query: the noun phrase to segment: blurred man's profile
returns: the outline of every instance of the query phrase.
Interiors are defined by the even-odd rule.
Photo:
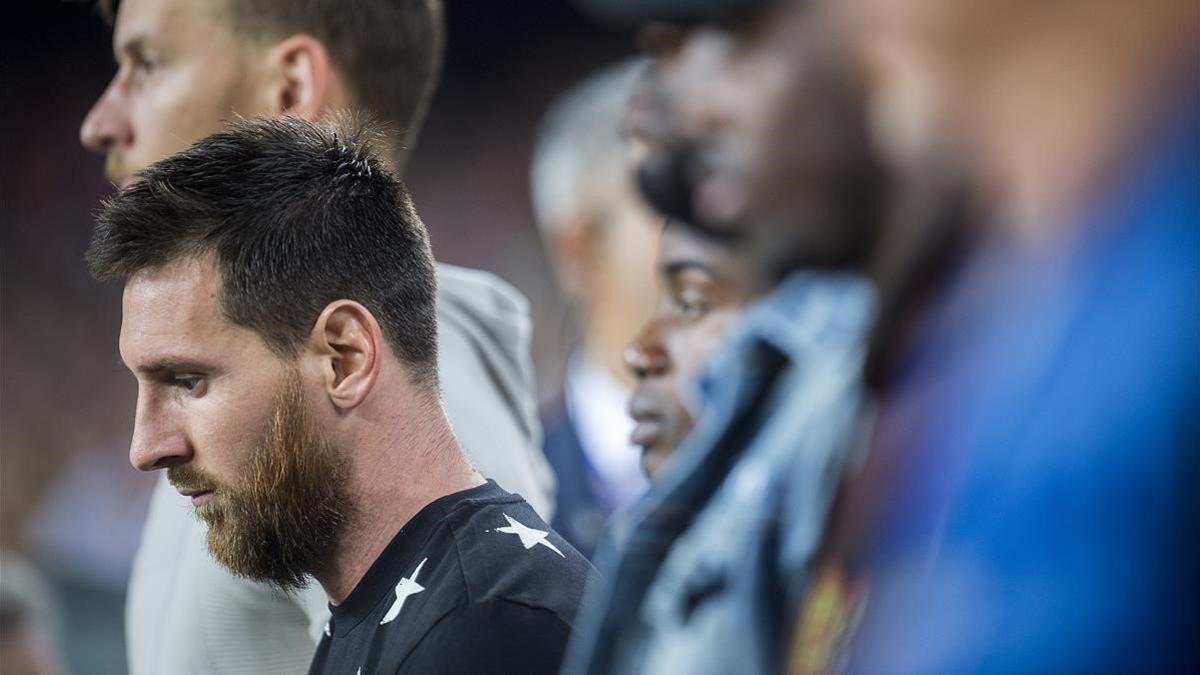
[[[691,387],[695,425],[665,463],[641,508],[601,565],[608,593],[582,619],[566,664],[569,673],[775,673],[786,665],[791,626],[808,591],[808,575],[844,469],[849,465],[865,399],[860,370],[875,309],[874,285],[868,274],[885,204],[886,175],[868,137],[865,111],[850,72],[815,20],[811,2],[660,3],[616,8],[645,20],[686,18],[688,28],[671,32],[653,25],[655,65],[634,108],[651,142],[638,174],[643,193],[654,206],[697,234],[721,241],[741,262],[745,297],[758,298],[728,327],[715,312],[693,333],[681,330],[672,336],[682,342],[712,330],[726,333]]]
[[[1174,0],[1141,5],[1103,0],[926,2],[837,2],[848,39],[869,71],[870,96],[880,107],[906,93],[920,100],[903,155],[962,167],[973,215],[961,243],[926,270],[937,281],[900,310],[908,319],[880,385],[880,411],[866,464],[844,492],[845,507],[832,524],[820,575],[831,582],[810,609],[795,671],[819,673],[840,662],[851,672],[1189,672],[1196,669],[1197,609],[1198,567],[1196,482],[1200,367],[1200,190],[1200,81],[1196,69],[1200,14],[1194,1]],[[837,606],[849,620],[832,632]]]
[[[652,480],[693,427],[696,404],[694,389],[705,367],[723,341],[729,329],[753,299],[743,261],[736,256],[729,241],[709,236],[669,219],[662,230],[657,253],[658,298],[654,315],[625,350],[625,364],[637,380],[629,405],[629,413],[636,423],[631,440],[642,449],[642,466]]]
[[[641,201],[633,183],[634,145],[622,129],[624,115],[638,78],[647,65],[641,58],[606,67],[560,95],[544,117],[538,131],[531,168],[531,189],[539,231],[563,293],[568,297],[579,324],[580,339],[568,362],[561,394],[544,407],[545,450],[559,481],[553,525],[586,554],[591,555],[610,517],[631,505],[646,487],[635,448],[628,442],[632,425],[625,412],[632,380],[621,364],[622,350],[649,315],[653,300],[652,253],[659,218]]]

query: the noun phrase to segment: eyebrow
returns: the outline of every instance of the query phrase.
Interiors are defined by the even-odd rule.
[[[122,54],[125,54],[136,57],[143,57],[146,49],[146,36],[139,35],[132,38],[127,39],[114,49],[114,58],[118,63]]]
[[[692,269],[701,271],[711,276],[716,276],[716,271],[713,266],[703,261],[694,259],[685,259],[669,262],[663,268],[663,274],[668,277],[673,276]]]
[[[173,373],[200,372],[209,370],[209,366],[195,360],[178,357],[167,357],[131,368],[125,363],[126,367],[135,372],[151,376]]]

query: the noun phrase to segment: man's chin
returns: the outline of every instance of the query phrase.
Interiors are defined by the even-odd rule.
[[[656,445],[649,447],[643,447],[642,450],[641,462],[643,471],[648,478],[652,481],[656,481],[660,476],[663,466],[671,453],[672,449]]]
[[[261,545],[261,538],[251,536],[235,531],[228,522],[208,529],[208,550],[217,562],[235,575],[252,581],[269,584],[283,591],[301,590],[309,585],[309,577],[307,571],[286,558],[263,549]]]
[[[220,530],[228,526],[227,519],[224,511],[219,504],[211,501],[203,505],[194,507],[194,515],[202,521],[207,527],[210,533],[211,538],[212,532]]]

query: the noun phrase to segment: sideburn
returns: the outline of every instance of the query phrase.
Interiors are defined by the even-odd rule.
[[[210,551],[218,561],[240,576],[273,584],[286,591],[306,587],[309,575],[324,570],[332,561],[349,507],[347,491],[348,466],[331,442],[316,427],[304,405],[299,375],[290,372],[277,395],[274,410],[263,440],[253,451],[246,477],[208,506],[203,515],[209,524],[208,543]]]

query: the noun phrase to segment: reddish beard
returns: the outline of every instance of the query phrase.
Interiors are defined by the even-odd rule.
[[[178,488],[213,491],[212,498],[196,512],[208,524],[208,548],[216,560],[238,575],[291,590],[307,587],[309,575],[324,570],[332,561],[349,508],[346,485],[348,473],[344,458],[315,425],[305,408],[298,374],[292,371],[281,386],[264,437],[252,452],[245,477],[236,483],[224,485],[190,464],[169,469],[168,480]]]

